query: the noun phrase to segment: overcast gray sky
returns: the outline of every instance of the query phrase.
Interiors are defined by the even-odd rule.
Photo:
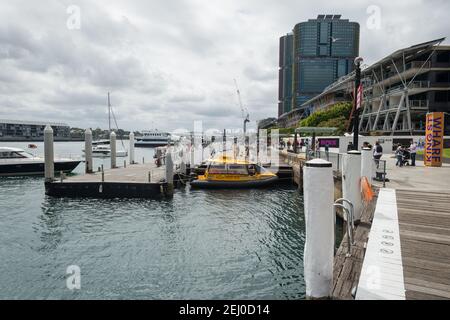
[[[112,93],[112,104],[118,117],[119,127],[138,130],[156,127],[162,130],[185,128],[192,129],[194,120],[202,120],[205,128],[241,128],[241,113],[238,105],[233,79],[237,79],[242,95],[243,103],[248,107],[252,121],[277,115],[278,67],[278,38],[290,31],[295,24],[321,14],[342,14],[344,18],[359,22],[361,26],[360,53],[369,64],[400,48],[437,38],[449,36],[450,24],[450,1],[444,0],[333,1],[263,0],[220,0],[110,1],[44,0],[40,1],[0,0],[0,118],[31,120],[62,121],[78,127],[107,127],[107,91]],[[70,4],[80,7],[80,29],[69,29],[66,22],[73,15],[66,13]],[[368,27],[367,22],[374,14],[366,11],[373,4],[380,9],[380,29]]]

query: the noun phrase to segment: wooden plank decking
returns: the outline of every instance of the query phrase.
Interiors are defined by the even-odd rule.
[[[130,165],[113,169],[104,170],[104,178],[105,182],[116,182],[139,183],[149,183],[149,171],[151,174],[151,182],[158,182],[165,177],[165,168],[164,166],[157,168],[153,162],[148,163]],[[101,172],[95,172],[91,174],[88,174],[69,176],[62,182],[100,182],[102,178]]]
[[[331,295],[333,299],[340,299],[349,300],[353,299],[352,295],[352,291],[358,284],[365,254],[365,249],[371,226],[371,223],[373,216],[377,199],[375,198],[365,206],[362,214],[360,223],[356,226],[354,236],[354,244],[351,248],[351,256],[347,257],[347,238],[345,234],[342,242],[335,255],[333,270],[333,287]]]
[[[409,190],[396,190],[400,232],[400,236],[406,295],[406,299],[450,299],[450,192],[432,192]]]

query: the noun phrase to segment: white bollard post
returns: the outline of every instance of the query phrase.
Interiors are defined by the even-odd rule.
[[[173,168],[173,163],[172,156],[169,150],[168,150],[166,155],[166,159],[165,163],[166,167],[166,176],[167,186],[165,190],[165,195],[169,197],[172,197],[174,192],[173,175],[174,175]]]
[[[304,274],[306,286],[306,296],[310,299],[317,299],[330,297],[333,284],[333,270],[335,231],[335,220],[333,208],[334,198],[334,184],[332,167],[332,163],[321,159],[315,159],[305,163],[303,170],[304,205],[306,232],[306,238],[304,252]]]
[[[130,146],[129,145],[130,153],[130,158],[129,162],[130,164],[134,164],[135,162],[135,139],[134,134],[132,131],[129,136],[129,140]]]
[[[110,150],[111,164],[111,168],[113,169],[117,167],[116,164],[116,136],[115,132],[111,132],[110,135]]]
[[[48,182],[52,182],[54,179],[54,143],[53,130],[51,126],[47,125],[44,130],[44,150],[45,172],[45,181]]]
[[[92,132],[90,129],[86,129],[85,134],[85,173],[92,173],[93,171],[93,164],[92,145]]]
[[[173,165],[172,156],[170,152],[168,151],[166,155],[166,161],[165,166],[166,164],[166,180],[168,183],[173,185]]]
[[[362,208],[361,185],[360,181],[361,175],[361,152],[353,150],[344,155],[342,165],[342,180],[343,198],[347,199],[353,204],[354,212],[354,221],[356,222],[360,221]],[[344,206],[350,211],[350,205],[344,202]]]
[[[374,160],[373,162],[372,149],[370,148],[364,148],[362,149],[361,164],[361,177],[366,177],[370,185],[372,185],[373,172]]]

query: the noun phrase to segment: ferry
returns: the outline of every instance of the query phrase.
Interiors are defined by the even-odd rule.
[[[238,160],[234,158],[225,156],[220,156],[212,160],[210,160],[206,169],[204,175],[199,175],[197,179],[193,180],[190,184],[192,188],[250,188],[263,187],[271,185],[278,181],[278,176],[259,165],[245,160]]]
[[[36,175],[43,175],[45,170],[45,162],[43,158],[37,157],[23,150],[18,148],[0,147],[0,176]],[[81,160],[63,159],[63,158],[53,160],[55,172],[59,173],[61,170],[65,173],[70,173],[80,164]]]
[[[166,132],[162,132],[157,130],[147,130],[142,132],[142,136],[136,138],[135,147],[147,147],[151,148],[161,146],[165,146],[169,144],[170,144],[170,134]]]

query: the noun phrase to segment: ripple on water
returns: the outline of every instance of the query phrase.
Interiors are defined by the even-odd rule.
[[[84,199],[55,199],[44,196],[42,178],[9,178],[0,180],[0,214],[0,282],[2,286],[1,298],[80,298],[195,299],[296,299],[304,297],[303,264],[304,225],[302,199],[295,189],[288,187],[254,190],[211,191],[182,189],[177,191],[172,200],[106,200]],[[66,267],[74,264],[80,266],[82,273],[82,290],[73,293],[65,288]]]

